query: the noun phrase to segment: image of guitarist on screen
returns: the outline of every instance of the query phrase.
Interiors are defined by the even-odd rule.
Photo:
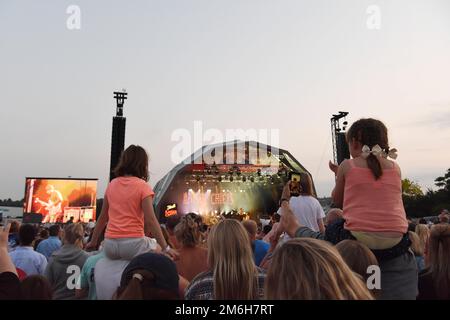
[[[61,192],[55,189],[53,185],[49,185],[46,187],[46,191],[49,196],[48,201],[43,201],[38,198],[35,199],[35,202],[40,204],[46,209],[47,213],[42,222],[43,223],[55,223],[62,215],[62,206],[63,198]]]

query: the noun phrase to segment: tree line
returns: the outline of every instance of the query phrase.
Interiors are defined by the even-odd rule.
[[[435,185],[437,190],[428,189],[426,192],[423,192],[418,184],[408,179],[404,179],[402,182],[404,207],[409,217],[414,217],[437,216],[444,209],[450,209],[450,168],[444,175],[435,179]]]

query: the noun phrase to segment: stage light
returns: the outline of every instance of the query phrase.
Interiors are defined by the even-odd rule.
[[[188,189],[189,192],[193,192],[193,189]]]
[[[243,183],[244,181],[245,183],[247,179],[244,175],[242,178]]]
[[[211,192],[211,189],[207,189],[207,192]]]
[[[223,194],[225,191],[226,190],[222,190]]]
[[[257,171],[257,175],[260,176],[261,176],[261,169],[258,169]]]
[[[254,180],[254,177],[252,176],[251,175],[250,180],[253,184]]]
[[[233,176],[230,176],[230,182],[233,182],[234,178],[233,180]]]
[[[222,180],[222,176],[219,176],[218,178],[218,182],[221,182]]]

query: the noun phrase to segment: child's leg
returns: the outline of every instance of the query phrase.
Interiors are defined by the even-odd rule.
[[[146,237],[140,238],[132,238],[110,239],[105,239],[104,247],[105,255],[109,258],[113,260],[121,259],[124,260],[131,260],[135,257],[139,255],[156,249],[157,245],[156,240]]]

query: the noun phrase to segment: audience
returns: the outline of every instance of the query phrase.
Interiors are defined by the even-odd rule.
[[[40,275],[44,274],[45,269],[47,265],[47,259],[41,254],[35,251],[33,247],[33,242],[36,236],[36,229],[30,224],[21,224],[19,231],[19,245],[14,251],[10,252],[10,257],[17,269],[19,269],[24,272],[26,276],[36,275]]]
[[[52,253],[61,248],[62,244],[59,237],[61,232],[60,226],[56,224],[52,225],[49,229],[49,235],[48,239],[41,241],[37,247],[36,251],[44,255],[47,259],[47,261],[52,254]]]
[[[417,224],[415,232],[419,238],[421,248],[423,248],[423,254],[426,265],[427,260],[428,250],[428,242],[430,238],[430,229],[427,224]]]
[[[36,251],[38,245],[44,240],[48,239],[49,237],[49,230],[45,228],[44,228],[40,230],[39,235],[37,238],[38,239],[35,239],[33,247],[35,251]]]
[[[282,191],[279,211],[271,216],[270,224],[263,227],[252,220],[240,221],[222,216],[211,226],[205,225],[201,216],[195,213],[179,214],[167,218],[163,227],[158,223],[153,206],[154,192],[148,184],[148,155],[142,147],[132,145],[125,150],[115,171],[117,177],[108,185],[98,223],[74,223],[73,217],[61,231],[59,225],[20,224],[17,220],[0,229],[0,299],[55,300],[77,299],[102,300],[261,300],[358,300],[389,299],[450,300],[450,228],[448,210],[439,213],[438,222],[430,229],[425,218],[410,220],[406,215],[402,198],[400,166],[387,158],[396,159],[396,150],[389,147],[387,127],[376,119],[361,119],[352,125],[346,136],[352,159],[343,161],[339,166],[330,162],[330,169],[335,173],[336,183],[332,196],[334,204],[326,216],[314,193],[310,174],[302,173],[299,181],[288,182]],[[375,271],[380,270],[379,288],[369,286]],[[90,255],[87,250],[100,249]]]
[[[181,215],[177,214],[169,217],[166,219],[165,226],[169,236],[170,241],[174,246],[175,249],[179,249],[181,247],[180,246],[177,241],[175,234],[175,228],[180,221],[181,219]]]
[[[9,237],[10,233],[11,223],[8,223],[5,228],[0,226],[0,300],[16,300],[22,298],[21,294],[20,281],[17,272],[16,268],[13,263],[8,253],[9,243]]]
[[[360,242],[353,240],[345,240],[340,242],[336,246],[336,248],[340,254],[343,259],[353,272],[360,276],[364,283],[367,284],[368,278],[372,274],[368,273],[369,267],[374,266],[378,266],[378,262],[375,256],[371,250],[367,246]],[[374,297],[379,297],[380,293],[381,292],[377,289],[370,290]]]
[[[152,253],[145,253],[134,258],[123,271],[119,287],[115,296],[116,299],[125,300],[178,300],[180,297],[180,281],[175,264],[172,260],[162,254]]]
[[[8,251],[11,251],[15,249],[19,244],[19,236],[20,222],[16,221],[18,220],[13,220],[12,222],[11,220],[11,225],[8,238]]]
[[[95,266],[94,271],[94,279],[96,291],[96,295],[98,300],[111,300],[119,287],[121,282],[121,276],[126,267],[131,261],[125,260],[112,260],[105,256],[104,258],[99,259]]]
[[[82,268],[80,276],[78,280],[78,284],[75,295],[77,299],[84,299],[86,298],[90,300],[97,300],[97,297],[95,281],[95,269],[97,262],[101,259],[105,257],[103,250],[101,250],[98,253],[87,258]]]
[[[438,216],[439,220],[439,223],[442,224],[449,224],[449,215],[447,210],[443,210],[441,214]]]
[[[299,182],[300,186],[300,196],[292,196],[292,191],[289,189],[291,184],[287,182],[283,195],[284,196],[283,200],[288,200],[291,209],[301,224],[306,226],[312,230],[318,232],[325,232],[324,221],[325,215],[322,207],[318,200],[314,196],[312,183],[310,175],[305,173],[301,173]],[[290,237],[286,234],[283,240],[288,240]]]
[[[417,298],[419,300],[437,300],[450,300],[450,224],[439,224],[432,226],[429,241],[429,252],[428,267],[419,274],[419,294]]]
[[[174,231],[176,236],[177,242],[180,246],[178,250],[179,256],[177,260],[175,261],[178,272],[181,276],[190,281],[200,273],[206,271],[208,267],[207,264],[208,250],[200,246],[202,236],[200,230],[202,223],[201,217],[195,214],[187,214],[181,218]]]
[[[326,226],[332,225],[332,224],[340,219],[342,219],[343,215],[343,211],[341,209],[337,208],[333,208],[329,210],[326,216],[325,223]]]
[[[198,275],[190,284],[186,291],[185,298],[188,300],[220,300],[233,299],[251,300],[264,298],[264,280],[265,276],[264,271],[255,266],[251,249],[250,242],[247,232],[240,222],[232,219],[221,221],[212,228],[208,238],[208,260],[209,270]]]
[[[254,257],[255,265],[259,266],[266,255],[270,247],[271,246],[267,243],[261,240],[257,240],[256,238],[257,232],[257,225],[255,221],[251,220],[241,222],[248,233]]]
[[[272,225],[269,224],[264,226],[263,225],[260,237],[260,239],[268,243],[270,240],[266,238],[271,231],[272,229]],[[267,239],[267,241],[265,240],[263,239]]]
[[[367,300],[374,299],[365,284],[359,277],[354,274],[346,264],[335,248],[328,244],[324,241],[312,239],[293,239],[281,245],[279,249],[275,251],[271,265],[268,270],[265,288],[266,292],[266,298],[270,300]]]
[[[45,274],[51,285],[54,293],[54,299],[59,300],[68,300],[75,299],[75,291],[77,279],[86,260],[89,256],[87,252],[82,249],[83,243],[84,230],[82,225],[78,223],[74,224],[65,224],[64,233],[63,244],[61,248],[53,253],[49,259],[49,263],[45,271]]]
[[[411,241],[411,249],[413,252],[415,256],[417,267],[419,272],[423,270],[425,267],[424,249],[425,249],[422,243],[421,242],[419,237],[415,232],[409,231],[409,238]]]
[[[162,248],[163,251],[173,257],[177,257],[177,252],[167,245],[154,212],[153,201],[154,192],[148,184],[149,175],[148,168],[148,156],[145,150],[140,146],[130,145],[122,154],[118,165],[115,171],[116,178],[111,181],[106,190],[100,217],[96,225],[91,241],[86,247],[96,249],[99,245],[99,236],[106,227],[104,246],[105,255],[110,259],[125,260],[130,260],[137,255]]]
[[[41,275],[34,275],[26,277],[22,282],[21,285],[22,299],[27,300],[52,300],[53,295],[51,286],[47,278]]]

